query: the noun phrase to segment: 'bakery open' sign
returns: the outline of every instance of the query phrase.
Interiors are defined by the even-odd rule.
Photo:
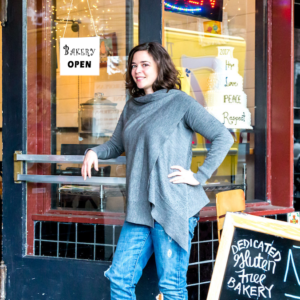
[[[86,37],[82,38],[60,38],[60,75],[65,75],[69,76],[74,75],[93,75],[98,76],[100,72],[100,65],[99,67],[100,60],[99,53],[100,45],[100,37]]]

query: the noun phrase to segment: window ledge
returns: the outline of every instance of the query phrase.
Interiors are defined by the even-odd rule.
[[[45,214],[32,214],[32,221],[45,221],[64,222],[87,223],[97,224],[114,225],[123,225],[125,217],[125,213],[98,212],[95,216],[95,212],[71,211],[67,211],[51,210]],[[294,211],[294,208],[274,206],[265,202],[246,203],[246,208],[245,213],[258,216],[264,216],[281,214],[285,214]],[[200,213],[200,218],[199,222],[214,221],[216,220],[216,210],[215,206],[209,206],[202,209]]]
[[[281,214],[284,214],[295,211],[293,207],[288,207],[274,206],[266,202],[258,202],[254,203],[246,204],[246,208],[245,213],[258,216],[265,216]],[[216,220],[216,210],[215,206],[211,207],[206,207],[200,211],[200,218],[199,222],[214,221]]]

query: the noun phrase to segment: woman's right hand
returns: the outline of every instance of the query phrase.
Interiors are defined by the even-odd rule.
[[[96,171],[98,171],[98,159],[97,154],[92,150],[90,150],[86,153],[81,170],[81,174],[83,177],[85,181],[86,179],[87,174],[90,179],[91,177],[91,169],[93,164]]]

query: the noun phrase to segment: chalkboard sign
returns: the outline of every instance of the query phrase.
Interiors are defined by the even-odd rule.
[[[300,227],[284,222],[238,213],[227,213],[226,217],[221,241],[218,252],[208,296],[208,300],[273,299],[287,300],[300,299]]]

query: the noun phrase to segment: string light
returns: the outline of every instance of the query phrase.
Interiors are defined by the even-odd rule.
[[[179,7],[174,5],[168,4],[170,3],[165,2],[165,6],[172,9],[180,11],[191,12],[200,11],[203,9],[201,8],[187,8]]]
[[[224,6],[223,9],[226,9],[230,0],[229,0],[227,1],[226,2],[225,8]]]
[[[233,17],[232,15],[231,18],[226,21],[229,22],[234,19],[237,15],[236,13]],[[228,4],[230,1],[231,0],[227,0],[225,7],[222,8],[225,9],[226,9],[228,5]],[[237,6],[238,8],[239,11],[240,9],[240,1],[238,0]]]

